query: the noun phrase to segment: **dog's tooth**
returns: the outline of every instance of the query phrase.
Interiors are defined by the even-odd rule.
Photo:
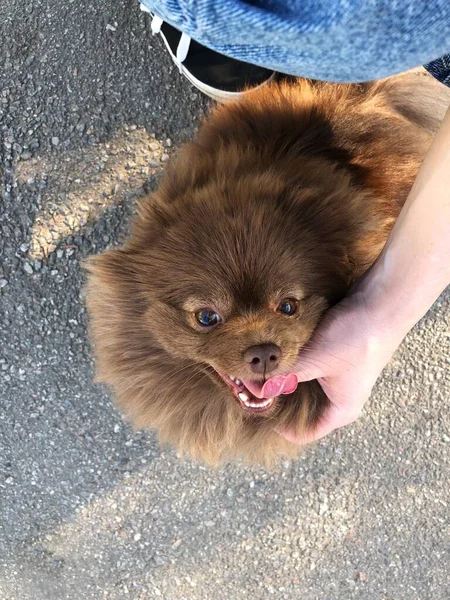
[[[249,397],[245,392],[241,392],[237,395],[243,403],[249,408],[266,408],[270,406],[274,400],[274,398],[269,398],[267,399],[263,402],[252,402]]]
[[[238,379],[233,379],[238,386],[242,385],[242,382]]]
[[[273,401],[273,398],[270,398],[263,402],[254,403],[254,402],[245,403],[249,406],[253,408],[265,408],[271,405]]]

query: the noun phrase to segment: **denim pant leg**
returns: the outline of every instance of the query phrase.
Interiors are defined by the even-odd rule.
[[[153,12],[203,45],[231,57],[289,74],[331,81],[362,81],[384,77],[427,63],[447,54],[450,48],[450,2],[446,0],[223,0],[222,0],[142,0],[143,4]],[[444,83],[450,74],[447,61],[435,65],[438,76]],[[446,75],[442,73],[439,69],[446,69]]]

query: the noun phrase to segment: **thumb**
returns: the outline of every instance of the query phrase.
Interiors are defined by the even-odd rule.
[[[302,350],[299,354],[295,364],[290,371],[295,374],[299,382],[305,382],[324,377],[328,374],[325,370],[326,365],[321,363],[317,352]]]

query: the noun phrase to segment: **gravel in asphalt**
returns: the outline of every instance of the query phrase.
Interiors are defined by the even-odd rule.
[[[296,462],[285,462],[276,473],[234,465],[212,471],[159,445],[152,433],[133,433],[114,408],[105,389],[93,383],[93,365],[86,333],[86,314],[83,299],[83,259],[123,240],[137,198],[155,187],[168,156],[193,133],[209,104],[174,69],[159,40],[151,36],[149,19],[134,1],[4,0],[0,6],[0,600],[52,600],[123,599],[210,600],[214,598],[295,600],[447,600],[450,596],[449,562],[450,350],[450,294],[446,291],[411,333],[384,372],[360,421],[310,447]]]

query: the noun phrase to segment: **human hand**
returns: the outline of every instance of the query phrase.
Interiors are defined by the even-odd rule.
[[[282,436],[295,444],[306,444],[319,439],[334,430],[354,422],[359,416],[379,375],[400,343],[404,335],[393,328],[388,328],[376,320],[362,293],[356,291],[327,312],[310,342],[300,353],[296,365],[292,371],[297,377],[299,382],[317,379],[329,399],[330,403],[316,427],[299,438],[294,431],[288,430],[278,431]]]
[[[303,444],[319,439],[332,431],[357,419],[380,373],[406,334],[425,313],[450,282],[450,200],[447,181],[450,165],[450,107],[421,167],[415,183],[382,252],[376,262],[344,300],[330,310],[319,325],[308,347],[302,350],[294,371],[300,381],[317,379],[331,402],[315,429],[298,439],[293,431],[279,431],[282,436],[295,443]],[[277,383],[279,389],[284,390],[284,381]],[[263,396],[268,397],[263,387]]]

